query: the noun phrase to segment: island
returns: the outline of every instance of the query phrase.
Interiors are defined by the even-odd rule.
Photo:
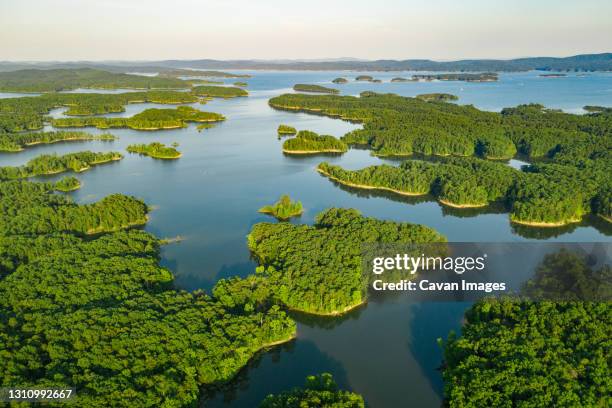
[[[248,83],[247,82],[237,81],[238,82],[234,82],[233,85],[239,87],[247,87],[248,85]]]
[[[346,78],[340,77],[333,79],[332,82],[332,83],[339,84],[345,84],[349,82]]]
[[[406,78],[402,77],[393,77],[390,82],[409,82],[410,80]]]
[[[286,140],[283,144],[283,152],[289,154],[306,154],[329,153],[343,153],[347,151],[348,147],[346,143],[330,135],[319,135],[314,132],[302,130],[298,132],[295,138]]]
[[[348,170],[322,162],[317,168],[320,173],[339,183],[356,188],[385,190],[399,195],[422,195],[429,194],[445,205],[457,208],[483,207],[495,202],[506,205],[512,222],[535,227],[555,227],[578,222],[588,213],[594,213],[610,219],[611,190],[607,186],[604,168],[591,174],[552,164],[531,165],[527,172],[512,168],[503,163],[475,158],[441,158],[435,163],[418,160],[406,160],[400,166],[382,165],[372,166],[359,170]]]
[[[200,111],[189,106],[180,106],[175,109],[167,109],[149,108],[131,117],[127,118],[91,117],[61,118],[51,120],[52,125],[59,128],[66,127],[95,127],[100,129],[117,128],[130,128],[136,130],[144,130],[148,131],[152,130],[171,129],[186,127],[188,123],[192,122],[203,123],[225,121],[225,116],[217,113]]]
[[[280,220],[284,221],[297,216],[301,215],[303,212],[303,207],[300,201],[293,202],[288,195],[283,195],[275,204],[271,205],[267,205],[259,209],[258,212],[262,213],[269,214]]]
[[[541,74],[537,75],[540,77],[549,78],[560,78],[568,76],[566,75],[568,74],[560,73],[551,73],[547,74]]]
[[[372,76],[368,75],[360,75],[355,78],[356,81],[369,81],[369,82],[373,81],[374,78]]]
[[[192,89],[192,93],[197,96],[214,97],[225,98],[225,99],[237,97],[244,97],[248,96],[248,92],[242,88],[236,87],[215,86],[211,85],[202,85],[198,86],[194,86]]]
[[[415,244],[427,242],[446,242],[445,238],[434,230],[421,225],[379,220],[362,216],[356,209],[331,208],[317,215],[314,226],[285,223],[261,223],[254,225],[247,239],[249,249],[259,264],[258,273],[244,278],[233,278],[220,280],[215,288],[214,296],[235,307],[241,307],[253,301],[237,295],[246,288],[256,288],[261,297],[268,297],[290,309],[311,314],[335,316],[347,312],[366,303],[371,274],[362,274],[362,244]],[[332,256],[323,256],[323,254],[335,254]]]
[[[81,187],[81,183],[77,178],[73,177],[64,177],[55,183],[53,188],[55,191],[66,192],[75,191]]]
[[[311,375],[306,378],[306,382],[303,388],[296,388],[276,395],[270,394],[260,403],[259,408],[304,408],[308,407],[329,408],[365,408],[365,403],[362,396],[351,392],[339,390],[331,374],[327,373],[319,375]]]
[[[295,135],[297,132],[296,128],[293,127],[288,125],[282,124],[278,127],[277,131],[278,135]]]
[[[484,73],[455,73],[433,74],[416,74],[412,76],[412,81],[454,81],[477,82],[494,82],[498,80],[498,76],[497,73],[489,72]]]
[[[0,72],[0,92],[15,92],[32,93],[65,91],[80,88],[119,89],[152,89],[156,88],[175,89],[189,89],[190,83],[177,78],[166,78],[108,72],[102,70],[89,68],[78,68],[74,69],[27,69],[5,72]]]
[[[99,153],[88,151],[71,153],[60,156],[53,154],[46,154],[40,155],[28,161],[25,165],[16,167],[8,166],[0,167],[0,180],[5,180],[26,178],[43,175],[48,175],[60,173],[68,171],[78,172],[82,172],[91,168],[92,166],[114,161],[120,160],[124,157],[118,152]]]
[[[93,135],[89,133],[76,131],[61,131],[57,132],[42,132],[20,133],[0,133],[0,151],[14,152],[18,152],[29,146],[40,144],[48,144],[60,142],[81,141],[89,141],[93,140],[106,141],[113,141],[117,138],[113,135],[108,133],[104,133],[99,135]]]
[[[446,93],[429,93],[427,94],[420,94],[416,96],[417,99],[421,99],[421,100],[429,102],[434,101],[440,101],[444,102],[451,101],[455,101],[459,99],[458,96]]]
[[[126,150],[131,153],[136,153],[141,155],[145,155],[153,158],[162,159],[177,159],[181,157],[181,153],[177,150],[176,150],[175,146],[169,147],[161,143],[155,142],[147,144],[133,144],[128,146]]]
[[[320,93],[337,94],[341,91],[331,88],[313,84],[297,84],[292,87],[297,92],[305,92]]]

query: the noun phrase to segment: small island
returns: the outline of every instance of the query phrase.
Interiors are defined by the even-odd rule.
[[[166,145],[156,142],[148,144],[137,144],[129,145],[126,150],[131,153],[136,153],[158,159],[177,159],[181,157],[181,153],[174,147],[178,146],[174,143],[172,147],[167,147]]]
[[[87,170],[92,166],[122,159],[123,157],[119,152],[98,152],[85,151],[83,152],[72,153],[61,156],[54,154],[43,154],[32,159],[24,165],[15,167],[10,166],[0,167],[0,180],[5,180],[27,178],[36,176],[56,174],[68,171],[79,172]]]
[[[406,78],[400,77],[394,77],[396,78],[392,78],[390,82],[409,82],[410,80]]]
[[[339,84],[344,84],[348,83],[348,81],[347,79],[342,77],[339,77],[332,80],[332,83]]]
[[[234,82],[233,85],[239,87],[247,87],[249,83],[241,81],[236,81],[238,82]]]
[[[342,141],[330,135],[318,135],[317,133],[310,131],[301,131],[297,133],[296,137],[285,141],[283,144],[283,152],[289,154],[306,154],[329,153],[345,153],[348,149],[348,145]]]
[[[539,77],[550,78],[558,78],[567,77],[567,74],[561,73],[552,73],[548,74],[539,74]]]
[[[485,73],[455,73],[433,74],[423,74],[413,75],[412,78],[413,81],[454,81],[477,82],[494,82],[498,80],[498,76],[497,73],[492,73],[489,72]]]
[[[57,191],[64,192],[70,192],[78,189],[82,186],[80,182],[77,178],[70,176],[72,177],[65,177],[61,179],[55,183],[53,189]]]
[[[370,82],[374,80],[374,78],[372,76],[368,75],[360,75],[355,78],[356,81],[368,81]]]
[[[301,202],[299,201],[292,202],[290,197],[288,195],[284,195],[273,205],[268,205],[263,207],[258,210],[258,212],[267,214],[271,215],[280,220],[283,221],[287,220],[293,217],[300,216],[303,212],[303,207]]]
[[[325,93],[332,94],[338,94],[339,90],[319,85],[309,84],[296,84],[293,88],[295,91],[300,92]]]
[[[60,142],[77,141],[89,141],[93,140],[112,141],[117,138],[113,135],[108,133],[104,133],[99,135],[93,135],[85,132],[75,131],[60,131],[58,132],[44,132],[22,133],[0,133],[0,151],[14,152],[18,152],[29,146],[40,144],[48,144]]]
[[[302,388],[297,388],[277,394],[270,394],[260,403],[259,408],[288,408],[309,407],[332,408],[365,408],[365,402],[361,395],[348,391],[340,390],[330,373],[324,373],[320,375],[312,375],[307,377],[305,386]]]
[[[236,87],[215,86],[211,85],[201,85],[199,86],[195,86],[192,88],[192,92],[194,95],[208,97],[230,98],[239,97],[244,97],[248,96],[248,92],[242,88]]]
[[[282,124],[277,128],[278,135],[284,135],[286,136],[291,135],[295,135],[297,132],[296,128],[288,125]]]
[[[421,99],[421,100],[429,102],[436,101],[440,101],[444,102],[449,101],[455,101],[459,99],[458,96],[452,94],[444,93],[430,93],[426,94],[420,94],[416,96],[417,99]]]
[[[217,122],[225,120],[224,116],[217,113],[200,111],[189,106],[180,106],[175,109],[163,109],[153,108],[147,109],[129,118],[89,117],[66,118],[52,119],[51,124],[55,127],[85,127],[92,126],[100,129],[115,128],[130,128],[136,130],[152,130],[173,129],[186,127],[188,122]]]

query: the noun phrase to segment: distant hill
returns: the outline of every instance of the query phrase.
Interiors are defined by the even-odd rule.
[[[56,62],[36,63],[0,62],[0,71],[5,71],[29,68],[69,68],[86,67],[102,69],[115,72],[137,71],[144,72],[149,72],[172,68],[187,68],[212,70],[231,69],[240,69],[309,70],[403,71],[407,70],[418,71],[469,71],[478,72],[525,71],[533,70],[552,71],[612,71],[612,53],[602,53],[600,54],[588,54],[565,57],[534,57],[505,60],[491,59],[475,59],[451,61],[437,61],[422,59],[394,60],[379,60],[369,61],[350,58],[319,60],[220,60],[208,59],[186,60],[172,60],[141,62],[127,61],[97,62]]]

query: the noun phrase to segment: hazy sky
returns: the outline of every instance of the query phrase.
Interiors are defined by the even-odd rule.
[[[220,59],[327,58],[344,57],[405,59],[414,58],[447,59],[472,58],[507,58],[523,56],[565,56],[574,54],[612,51],[612,0],[425,0],[421,1],[401,0],[165,0],[0,0],[0,60],[41,60],[166,59],[211,58]]]

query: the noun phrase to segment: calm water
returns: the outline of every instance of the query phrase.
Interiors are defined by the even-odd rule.
[[[270,97],[286,92],[296,83],[317,83],[331,85],[330,80],[341,75],[353,79],[358,74],[347,72],[257,72],[248,80],[250,97],[230,100],[215,100],[195,107],[225,114],[229,120],[199,133],[195,127],[160,132],[112,131],[120,139],[113,142],[62,143],[31,148],[16,154],[0,154],[0,165],[20,165],[38,154],[56,152],[60,154],[84,150],[124,152],[127,156],[122,161],[100,166],[78,175],[84,186],[71,195],[79,202],[88,203],[117,192],[138,196],[155,208],[145,229],[161,237],[183,236],[185,241],[164,247],[162,263],[174,271],[178,286],[190,290],[198,288],[210,289],[219,278],[252,273],[255,264],[250,260],[245,238],[253,224],[274,219],[257,213],[257,209],[286,193],[303,202],[306,212],[295,222],[312,223],[315,215],[323,209],[334,206],[357,208],[367,216],[425,224],[445,234],[450,241],[505,242],[544,239],[559,241],[611,241],[609,226],[595,220],[565,228],[548,230],[518,229],[509,223],[508,214],[492,209],[482,211],[448,210],[427,199],[404,200],[382,194],[371,194],[339,187],[313,170],[323,159],[352,169],[385,162],[362,150],[351,150],[343,156],[297,158],[284,156],[276,132],[277,125],[284,123],[303,129],[339,136],[358,126],[342,121],[299,113],[275,111],[266,104]],[[306,375],[325,371],[333,373],[340,384],[364,395],[370,407],[394,407],[407,396],[414,406],[440,406],[442,385],[438,370],[441,354],[435,340],[460,327],[466,303],[414,303],[402,296],[374,300],[365,307],[340,319],[318,319],[298,315],[298,338],[291,343],[262,354],[230,385],[202,405],[208,407],[253,407],[267,394],[302,384]],[[473,104],[483,109],[496,110],[521,103],[537,102],[572,112],[581,112],[584,104],[612,106],[612,74],[569,75],[565,78],[540,78],[537,73],[502,74],[498,83],[433,82],[429,83],[388,83],[390,78],[411,73],[371,73],[385,83],[353,83],[334,86],[346,94],[355,95],[366,89],[412,96],[420,93],[447,92],[459,95],[459,103]],[[149,142],[178,143],[184,156],[177,161],[162,161],[125,153],[127,144]],[[130,116],[156,104],[134,104],[127,106],[127,112],[108,116]],[[509,164],[519,168],[522,162],[513,159]],[[60,117],[64,109],[57,109],[51,115]]]

